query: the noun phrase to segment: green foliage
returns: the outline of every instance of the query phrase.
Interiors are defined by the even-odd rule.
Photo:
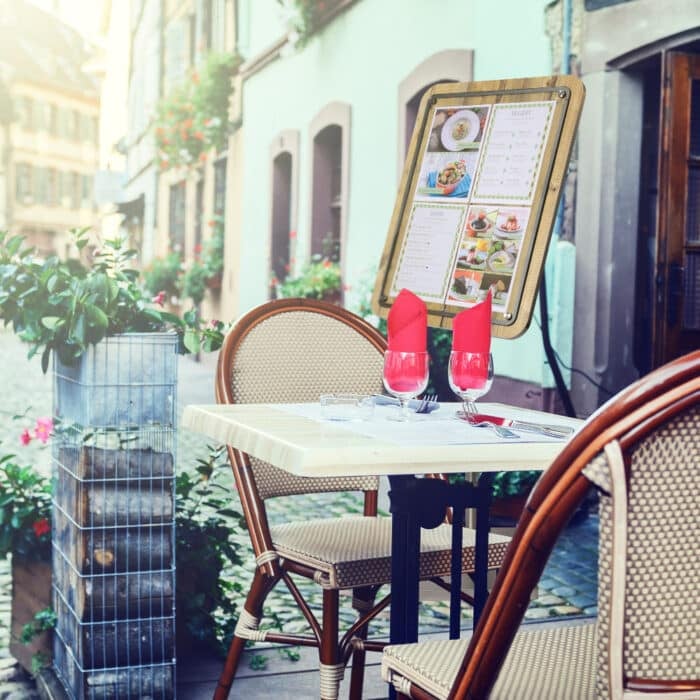
[[[202,253],[202,262],[206,270],[208,280],[220,275],[223,271],[224,259],[224,219],[219,215],[215,215],[211,221],[212,231],[210,238],[205,241]]]
[[[183,297],[191,299],[194,305],[198,306],[202,301],[205,295],[207,286],[207,281],[209,277],[207,269],[201,261],[194,259],[183,273],[181,280],[181,291]]]
[[[138,271],[129,266],[137,251],[126,248],[123,240],[108,240],[94,256],[94,263],[90,266],[77,259],[60,260],[56,255],[42,260],[33,248],[22,248],[23,237],[0,232],[0,318],[6,325],[11,324],[19,338],[30,345],[29,357],[41,352],[43,372],[47,372],[51,350],[55,352],[64,364],[72,366],[91,344],[96,344],[105,337],[127,332],[146,332],[174,330],[186,341],[182,344],[185,351],[202,344],[201,321],[195,316],[185,315],[182,319],[153,305],[142,288]],[[211,350],[217,349],[223,340],[223,333],[211,328],[205,341]],[[81,252],[88,243],[87,229],[73,230],[75,247]]]
[[[48,479],[40,475],[30,466],[17,464],[16,455],[12,454],[0,455],[0,558],[5,558],[9,553],[18,558],[49,561],[51,552],[50,524],[51,512],[51,487]]]
[[[158,103],[155,124],[155,140],[161,169],[183,166],[191,166],[206,160],[206,153],[213,148],[219,151],[225,147],[230,128],[228,114],[230,97],[233,91],[232,78],[240,64],[240,58],[232,54],[210,53],[200,71],[194,68],[182,84],[174,88]]]
[[[278,297],[285,298],[298,297],[322,299],[340,292],[342,285],[340,268],[338,263],[319,256],[314,256],[311,261],[303,269],[299,276],[287,278],[284,282],[277,284],[276,288]]]
[[[249,667],[251,670],[260,671],[265,670],[267,666],[267,657],[262,654],[253,654],[250,658],[249,663]]]
[[[537,471],[516,471],[514,472],[500,472],[495,474],[492,484],[492,496],[498,498],[504,498],[528,494],[541,474]]]
[[[209,446],[207,459],[200,459],[194,469],[180,471],[176,478],[176,494],[177,498],[176,521],[177,599],[178,624],[188,641],[207,646],[222,653],[227,650],[233,631],[231,625],[236,613],[236,606],[232,594],[237,591],[237,585],[221,575],[224,566],[241,563],[237,547],[231,536],[233,528],[246,526],[243,517],[230,506],[232,495],[229,470],[223,469],[225,456],[224,447]],[[227,484],[220,483],[224,474],[228,475]]]
[[[20,642],[23,644],[29,644],[33,641],[35,637],[46,631],[54,629],[57,622],[57,617],[55,612],[49,606],[37,612],[34,616],[31,621],[23,625],[20,634]]]
[[[155,258],[143,272],[144,288],[154,296],[164,291],[168,298],[179,295],[179,279],[182,269],[182,260],[180,255],[176,252],[172,252],[163,258]]]

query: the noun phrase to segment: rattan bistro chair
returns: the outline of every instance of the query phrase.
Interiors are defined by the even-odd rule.
[[[300,478],[229,447],[229,455],[256,557],[256,572],[239,619],[215,697],[227,698],[246,640],[261,640],[319,647],[321,698],[336,699],[346,663],[352,654],[351,695],[361,696],[365,648],[379,650],[385,645],[365,643],[368,622],[389,603],[388,597],[375,604],[378,587],[390,581],[391,518],[377,516],[377,477],[362,477],[324,479]],[[338,392],[371,394],[380,392],[385,338],[361,318],[337,306],[307,299],[284,299],[266,303],[241,318],[227,335],[219,355],[216,390],[219,403],[266,403],[318,401],[320,394]],[[364,515],[293,522],[271,526],[266,516],[265,499],[299,494],[337,491],[364,491]],[[258,628],[266,596],[281,579],[286,584],[313,632],[304,636]],[[423,532],[420,565],[421,579],[450,575],[450,526],[446,524]],[[290,574],[314,580],[322,590],[322,619],[318,621]],[[352,589],[352,603],[358,614],[356,622],[339,637],[339,590]],[[493,535],[489,544],[489,568],[499,567],[509,539]],[[463,570],[474,571],[474,531],[464,530]]]
[[[381,672],[402,694],[417,698],[529,698],[563,700],[583,698],[658,698],[684,700],[700,696],[700,350],[658,369],[620,393],[591,417],[539,480],[528,502],[475,633],[470,641],[441,641],[386,647]],[[532,590],[535,586],[558,535],[592,483],[600,492],[599,578],[598,621],[538,630],[533,626],[518,630]]]

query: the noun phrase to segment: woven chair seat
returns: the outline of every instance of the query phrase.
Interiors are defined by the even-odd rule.
[[[391,519],[387,517],[374,517],[354,516],[341,519],[303,521],[270,527],[273,543],[278,556],[318,569],[321,573],[320,585],[326,588],[343,589],[386,583],[391,580]],[[446,576],[450,574],[451,525],[443,524],[435,528],[421,531],[421,553],[419,574],[422,580],[436,576]],[[510,538],[502,535],[489,534],[488,568],[499,568],[502,563]],[[475,567],[474,557],[475,531],[464,527],[463,534],[462,571],[473,571]]]
[[[596,657],[596,624],[591,622],[572,626],[560,626],[543,629],[525,628],[516,635],[490,696],[490,700],[521,700],[526,697],[541,700],[582,700],[595,697]],[[385,648],[382,663],[382,677],[407,692],[407,682],[414,683],[438,698],[447,698],[458,673],[469,643],[469,639],[431,641],[418,644],[393,645]]]

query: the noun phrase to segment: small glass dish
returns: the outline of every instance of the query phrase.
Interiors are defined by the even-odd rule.
[[[327,394],[321,395],[319,400],[321,405],[321,415],[324,419],[336,421],[367,420],[371,420],[374,413],[374,402],[371,396],[347,393],[340,393],[336,394]]]

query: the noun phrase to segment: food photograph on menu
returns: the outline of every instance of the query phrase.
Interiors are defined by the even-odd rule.
[[[492,300],[495,307],[502,307],[506,304],[513,274],[520,252],[523,232],[527,225],[529,209],[524,207],[493,207],[471,206],[468,211],[465,233],[461,239],[457,260],[448,294],[448,302],[474,304],[484,299],[490,289],[492,293]]]
[[[433,197],[467,198],[475,172],[479,148],[489,110],[488,105],[468,108],[440,108],[435,112],[419,179],[418,195]]]

